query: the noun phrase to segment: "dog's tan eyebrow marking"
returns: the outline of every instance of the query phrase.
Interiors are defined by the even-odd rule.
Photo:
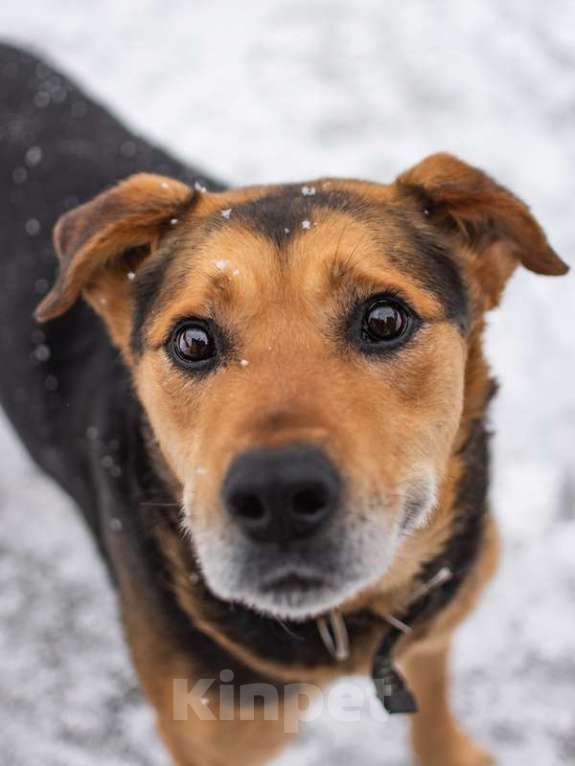
[[[340,247],[346,228],[344,224],[330,260],[326,262],[327,285],[329,290],[360,292],[370,289],[374,292],[396,292],[409,302],[418,303],[417,294],[422,290],[441,308],[444,319],[455,323],[461,331],[465,332],[469,319],[469,310],[464,280],[449,250],[435,238],[419,231],[415,226],[399,219],[400,226],[390,234],[381,222],[372,222],[369,228],[375,245],[369,248],[373,255],[366,254],[358,258],[354,257],[361,242],[347,250]],[[381,253],[381,269],[378,268],[378,253]]]
[[[336,297],[337,302],[347,318],[360,306],[377,295],[400,300],[412,308],[424,322],[436,322],[449,321],[444,307],[434,294],[421,288],[414,279],[405,279],[405,273],[396,268],[389,268],[378,269],[376,264],[362,265],[362,263],[351,263],[347,259],[332,261],[328,266],[325,285],[329,293]]]
[[[168,279],[168,275],[177,257],[184,249],[191,253],[190,244],[184,232],[183,236],[170,239],[159,250],[151,260],[136,276],[135,284],[133,322],[131,341],[132,350],[137,357],[143,353],[144,340],[144,330],[150,315],[160,300]],[[206,234],[202,231],[194,246],[200,246]],[[221,289],[220,280],[228,278],[222,271],[221,279],[216,278],[217,286]]]
[[[447,319],[455,324],[462,333],[467,333],[470,322],[470,309],[466,285],[462,274],[447,246],[436,237],[413,225],[407,218],[402,223],[406,228],[409,244],[407,248],[400,248],[390,253],[390,260],[401,270],[420,284],[422,288],[433,294],[443,307]]]

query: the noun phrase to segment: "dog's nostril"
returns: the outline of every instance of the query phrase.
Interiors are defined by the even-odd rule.
[[[292,512],[295,516],[303,518],[311,518],[323,512],[329,502],[327,490],[321,486],[309,486],[300,489],[293,494],[292,499]]]
[[[266,520],[267,514],[266,508],[260,498],[256,494],[238,493],[229,498],[229,506],[236,517],[242,520],[247,524],[256,525]]]

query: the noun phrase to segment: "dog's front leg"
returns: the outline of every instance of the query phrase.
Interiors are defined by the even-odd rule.
[[[245,766],[262,766],[274,758],[298,730],[298,722],[312,694],[302,694],[299,685],[285,686],[258,679],[257,675],[248,671],[245,679],[240,676],[247,671],[238,666],[235,673],[224,664],[217,670],[206,670],[205,665],[186,652],[182,653],[165,639],[158,624],[149,623],[136,631],[134,621],[130,620],[126,626],[132,655],[145,694],[155,709],[159,732],[176,766],[226,766],[238,762]]]
[[[499,541],[495,521],[490,517],[485,528],[481,554],[474,570],[468,577],[453,603],[440,615],[428,637],[407,647],[404,655],[400,657],[400,666],[417,700],[419,712],[411,718],[411,744],[419,766],[487,766],[494,763],[492,757],[473,741],[458,724],[450,708],[449,699],[449,673],[448,664],[451,639],[454,630],[475,606],[480,595],[496,570],[499,552]]]
[[[214,689],[209,679],[169,678],[165,676],[153,700],[158,717],[158,729],[177,766],[227,766],[237,762],[245,766],[262,766],[270,762],[277,755],[297,730],[297,718],[301,711],[299,702],[283,701],[275,687],[264,683],[243,685],[219,684]]]
[[[260,706],[253,711],[242,711],[237,707],[224,713],[222,721],[219,700],[215,697],[205,698],[192,704],[188,692],[178,701],[177,696],[167,703],[156,705],[158,716],[158,729],[173,759],[176,766],[226,766],[236,763],[246,766],[263,766],[277,756],[293,734],[293,727],[286,725],[285,708],[281,703],[277,709]],[[182,720],[177,719],[188,708],[187,718]],[[200,705],[203,711],[197,712]]]
[[[419,712],[411,718],[411,743],[419,766],[488,766],[494,763],[493,759],[463,731],[455,719],[450,709],[448,697],[448,668],[449,638],[442,639],[411,650],[402,660],[401,665],[409,684],[417,699]]]

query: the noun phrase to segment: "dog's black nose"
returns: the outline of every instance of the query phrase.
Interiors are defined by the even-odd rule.
[[[225,507],[232,518],[250,538],[260,541],[284,543],[311,536],[325,526],[339,505],[341,490],[341,480],[338,473],[326,456],[318,448],[305,446],[292,446],[279,449],[255,450],[244,453],[233,462],[223,483],[222,496]]]

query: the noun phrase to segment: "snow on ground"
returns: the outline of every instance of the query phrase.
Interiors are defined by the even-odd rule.
[[[192,3],[173,0],[33,0],[0,6],[0,36],[28,43],[50,54],[137,128],[225,178],[238,183],[312,178],[325,173],[386,180],[430,151],[447,149],[483,166],[532,204],[558,251],[574,264],[575,134],[575,5],[567,0],[418,1],[344,0],[216,0]],[[504,766],[553,766],[575,762],[575,398],[573,341],[575,310],[573,279],[547,280],[524,272],[515,276],[502,309],[493,317],[489,334],[490,357],[503,386],[492,416],[497,428],[493,500],[504,534],[505,556],[500,574],[480,609],[460,632],[455,660],[455,703],[467,725],[498,754]],[[160,766],[164,761],[122,644],[112,595],[90,543],[66,498],[31,466],[6,426],[0,427],[0,763],[4,766]],[[300,741],[280,760],[281,766],[332,764],[407,764],[398,721],[338,723],[327,714],[307,727]]]

